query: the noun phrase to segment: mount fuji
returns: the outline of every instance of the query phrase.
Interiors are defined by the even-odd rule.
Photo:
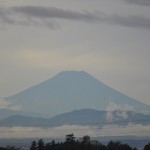
[[[5,98],[5,100],[9,102],[13,106],[19,107],[21,111],[27,112],[31,112],[41,114],[46,114],[52,116],[63,113],[79,109],[91,108],[99,110],[107,110],[115,105],[119,109],[129,109],[126,111],[132,111],[145,114],[150,114],[150,106],[129,97],[106,85],[89,74],[83,71],[64,71],[51,78],[41,83],[27,89],[15,95]]]

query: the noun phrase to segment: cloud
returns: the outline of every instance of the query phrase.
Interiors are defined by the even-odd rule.
[[[114,24],[118,25],[123,26],[134,28],[139,28],[150,29],[150,18],[149,18],[142,16],[135,15],[131,16],[133,15],[128,16],[118,15],[111,15],[113,16],[108,16],[108,18],[106,18],[106,22],[111,23],[109,24]]]
[[[28,16],[32,17],[45,18],[55,18],[71,20],[86,21],[95,21],[101,19],[95,14],[93,14],[87,11],[79,12],[77,12],[69,10],[65,10],[53,7],[48,7],[32,6],[25,6],[23,7],[13,7],[12,10],[17,13],[21,13]]]
[[[149,136],[149,130],[150,126],[149,125],[145,126],[138,124],[129,124],[125,126],[111,125],[106,125],[102,127],[100,126],[89,126],[71,125],[66,125],[50,128],[29,127],[0,127],[0,138],[36,138],[34,137],[43,138],[47,137],[50,138],[65,138],[66,135],[72,133],[74,133],[75,137],[79,138],[85,136],[83,135],[88,135],[92,137],[97,137],[102,136],[100,137],[107,136],[121,136],[133,135],[142,137],[143,136]]]
[[[90,126],[71,125],[70,125],[61,125],[63,126],[53,127],[44,128],[36,127],[0,127],[0,133],[3,133],[0,136],[0,138],[33,138],[37,137],[44,138],[42,137],[55,138],[65,138],[65,135],[72,133],[74,133],[76,137],[80,137],[88,134],[93,133],[94,130],[92,131]],[[28,134],[31,133],[33,134]]]
[[[123,0],[126,2],[130,4],[140,5],[147,6],[149,7],[150,5],[150,1],[148,0]]]
[[[120,105],[115,103],[111,101],[110,101],[106,109],[106,111],[113,111],[117,110],[126,111],[132,111],[133,109],[133,107],[127,104]]]
[[[8,108],[9,102],[7,102],[2,98],[0,98],[0,109],[4,108]]]
[[[13,110],[20,110],[20,107],[19,106],[15,106],[11,104],[11,103],[7,101],[2,98],[0,98],[0,109],[7,108]]]
[[[133,107],[127,104],[120,105],[115,103],[111,101],[110,101],[106,109],[107,112],[106,117],[107,121],[108,121],[112,122],[116,120],[116,116],[114,116],[113,111],[120,110],[116,112],[117,117],[119,117],[120,119],[120,117],[124,119],[127,119],[128,117],[127,111],[132,111],[133,109]]]
[[[96,14],[88,12],[88,11],[77,12],[77,11],[66,10],[53,7],[49,7],[33,6],[22,6],[18,7],[13,7],[5,8],[1,8],[0,13],[0,22],[5,23],[3,24],[15,25],[32,26],[30,25],[37,26],[44,26],[52,28],[58,27],[60,25],[54,20],[57,19],[61,19],[75,21],[90,22],[94,22],[100,19]]]
[[[42,27],[42,26],[51,28],[52,29],[58,28],[61,26],[60,25],[57,20],[65,20],[82,22],[89,23],[106,23],[110,25],[116,25],[129,27],[134,28],[139,28],[150,29],[150,18],[144,16],[136,15],[131,15],[129,14],[125,16],[124,15],[110,14],[106,14],[102,12],[98,11],[96,11],[92,13],[88,11],[75,11],[62,9],[54,7],[31,6],[30,6],[18,6],[14,7],[2,8],[0,10],[0,19],[1,27],[7,25],[14,25],[29,26]]]

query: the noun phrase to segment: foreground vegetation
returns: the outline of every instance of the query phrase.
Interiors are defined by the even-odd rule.
[[[73,134],[69,134],[71,135],[67,135],[66,138],[65,142],[61,142],[56,143],[54,140],[49,143],[43,143],[45,142],[41,139],[38,141],[33,141],[31,145],[30,150],[137,150],[137,148],[133,148],[127,144],[124,144],[120,142],[116,142],[110,141],[107,145],[103,145],[103,144],[97,141],[91,141],[89,136],[85,136],[81,139],[77,140],[75,140],[75,138]],[[144,146],[143,150],[150,150],[150,143]]]
[[[66,135],[66,138],[64,142],[55,142],[53,139],[52,141],[48,143],[43,143],[45,142],[41,139],[37,141],[33,141],[30,146],[28,150],[139,150],[136,148],[134,148],[125,143],[111,141],[106,145],[103,144],[95,140],[90,140],[90,138],[89,136],[85,136],[81,139],[76,139],[73,134],[69,134],[71,135]],[[0,147],[0,150],[20,150],[19,148],[11,147]],[[150,143],[148,143],[148,144],[144,146],[143,150],[150,150]]]

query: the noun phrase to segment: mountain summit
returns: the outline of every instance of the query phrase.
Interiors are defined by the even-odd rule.
[[[39,84],[29,88],[26,90],[10,97],[4,98],[15,106],[19,106],[22,111],[26,111],[30,112],[48,114],[51,116],[62,113],[70,111],[77,109],[89,108],[93,108],[99,110],[107,110],[114,106],[118,109],[129,109],[136,112],[150,114],[150,106],[142,103],[131,98],[111,88],[93,77],[87,73],[83,71],[63,71],[58,74],[50,79],[43,82]]]

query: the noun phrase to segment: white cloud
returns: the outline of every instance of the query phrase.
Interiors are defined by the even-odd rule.
[[[127,113],[124,111],[117,111],[117,115],[118,117],[122,117],[123,119],[127,119],[128,117]]]
[[[119,110],[121,110],[116,112],[117,117],[122,117],[123,119],[127,119],[128,116],[127,111],[132,111],[133,109],[133,107],[128,104],[124,104],[120,105],[115,103],[111,101],[110,101],[106,109],[107,113],[107,117],[106,115],[107,120],[111,122],[114,121],[115,121],[116,117],[115,119],[116,116],[113,115],[113,111]]]
[[[117,110],[126,111],[132,111],[133,109],[133,107],[128,104],[122,104],[124,105],[117,104],[111,101],[110,101],[106,109],[106,111],[113,111]]]

